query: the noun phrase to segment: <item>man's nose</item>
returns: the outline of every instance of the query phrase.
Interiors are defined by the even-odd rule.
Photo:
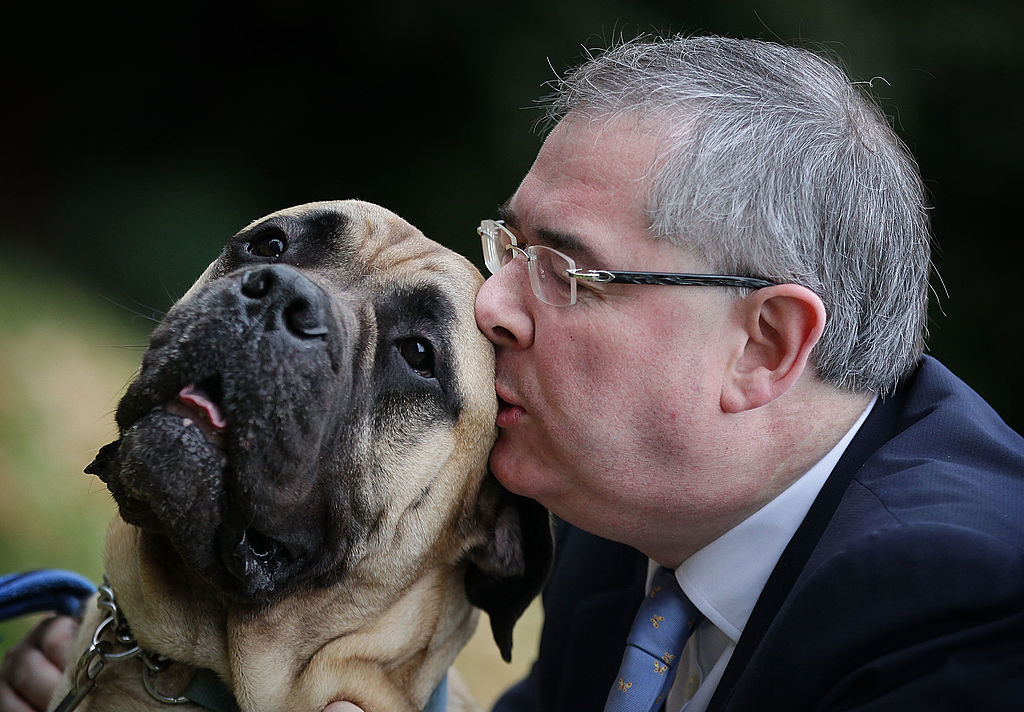
[[[476,320],[481,331],[497,346],[522,349],[531,347],[534,337],[534,325],[531,309],[534,305],[526,300],[535,300],[529,285],[526,260],[514,259],[486,280],[478,292],[475,304]]]

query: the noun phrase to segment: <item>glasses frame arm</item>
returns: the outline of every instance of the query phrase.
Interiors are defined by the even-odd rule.
[[[776,286],[777,283],[758,278],[728,275],[652,272],[618,271],[574,268],[566,270],[567,274],[577,280],[592,283],[620,283],[654,285],[707,286],[725,286],[754,289]]]

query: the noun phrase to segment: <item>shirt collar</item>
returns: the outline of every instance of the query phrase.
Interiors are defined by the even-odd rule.
[[[737,642],[759,596],[782,553],[803,520],[835,465],[863,423],[877,400],[875,396],[851,428],[835,446],[805,474],[759,510],[687,559],[676,569],[676,576],[683,591],[708,619],[733,642]]]

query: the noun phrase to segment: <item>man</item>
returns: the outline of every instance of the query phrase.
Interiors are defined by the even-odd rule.
[[[545,625],[539,658],[530,675],[497,703],[498,712],[613,709],[642,686],[626,674],[624,648],[637,607],[663,588],[647,581],[663,566],[695,608],[693,634],[652,668],[669,683],[640,710],[677,710],[930,709],[1018,709],[1024,680],[1024,443],[981,399],[923,351],[929,262],[928,215],[916,166],[876,108],[832,64],[808,52],[760,42],[708,37],[627,43],[588,61],[561,81],[552,111],[555,125],[529,173],[502,211],[503,222],[483,221],[480,230],[491,276],[477,296],[478,325],[496,345],[500,436],[490,459],[494,473],[509,489],[538,499],[560,519],[558,563],[545,595]]]
[[[478,324],[496,345],[500,437],[491,455],[491,469],[509,489],[534,497],[574,527],[559,531],[559,562],[545,594],[545,627],[540,656],[530,676],[498,703],[496,710],[600,710],[631,683],[616,674],[650,562],[669,568],[703,619],[688,641],[667,698],[666,710],[941,709],[1020,709],[1024,685],[1024,443],[972,392],[933,359],[922,359],[929,259],[926,208],[916,166],[877,110],[833,65],[807,52],[757,42],[696,38],[625,45],[589,61],[562,81],[553,110],[559,121],[503,214],[521,258],[497,263],[477,299]],[[618,272],[711,273],[766,280],[768,287],[691,286],[701,279],[677,278],[684,287],[619,284]],[[513,239],[499,227],[485,226],[503,248]]]

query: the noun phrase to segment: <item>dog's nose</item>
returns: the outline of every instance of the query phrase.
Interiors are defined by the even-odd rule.
[[[298,339],[324,339],[327,335],[327,298],[324,292],[298,271],[285,265],[272,265],[251,270],[242,276],[240,290],[242,295],[250,301],[250,313],[261,313],[266,315],[266,329],[283,328]]]

